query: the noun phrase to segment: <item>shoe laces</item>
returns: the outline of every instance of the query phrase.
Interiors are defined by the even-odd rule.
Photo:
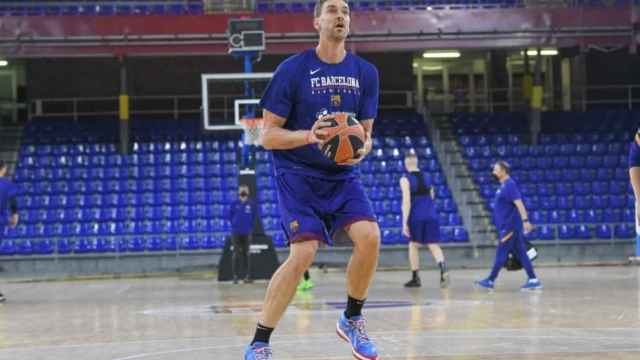
[[[351,321],[356,332],[357,339],[362,342],[369,342],[370,340],[367,333],[366,334],[365,326],[365,322],[364,318],[359,320]]]
[[[255,360],[271,360],[272,358],[272,351],[270,347],[266,346],[260,348],[254,349]]]

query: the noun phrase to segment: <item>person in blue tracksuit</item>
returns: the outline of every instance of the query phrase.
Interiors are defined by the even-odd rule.
[[[510,176],[510,165],[504,161],[497,161],[493,167],[493,174],[500,184],[494,199],[494,220],[498,233],[499,242],[493,267],[489,276],[475,283],[479,286],[488,289],[493,289],[495,281],[501,269],[507,262],[509,253],[514,254],[522,265],[528,277],[528,281],[522,286],[522,290],[542,289],[542,284],[535,274],[532,263],[528,257],[524,234],[533,230],[533,226],[529,220],[527,211],[522,200],[521,194],[516,183]]]
[[[410,152],[405,155],[405,166],[408,173],[399,180],[402,194],[402,213],[403,235],[409,239],[409,259],[412,272],[412,279],[403,286],[408,287],[421,287],[421,281],[419,274],[419,248],[421,244],[426,244],[440,268],[440,285],[443,289],[448,286],[449,276],[442,250],[438,243],[440,239],[440,225],[435,206],[435,189],[425,181],[424,177],[418,166],[418,159],[414,152]]]
[[[233,282],[237,284],[240,272],[238,261],[245,265],[245,283],[251,282],[250,273],[250,256],[249,249],[251,241],[251,236],[257,212],[255,203],[249,197],[250,193],[248,185],[240,185],[238,192],[239,199],[230,205],[229,218],[231,225],[231,232],[233,248],[232,264]]]
[[[0,244],[7,230],[7,227],[14,227],[19,223],[19,218],[17,202],[18,188],[7,178],[8,166],[4,161],[0,160]],[[4,302],[6,300],[3,294],[0,292],[0,302]]]
[[[635,196],[635,202],[636,246],[636,258],[640,258],[640,123],[633,140],[630,145],[628,160],[628,164],[630,180]]]

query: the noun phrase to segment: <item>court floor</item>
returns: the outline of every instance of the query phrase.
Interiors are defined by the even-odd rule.
[[[409,278],[406,271],[378,272],[365,312],[371,337],[377,341],[382,360],[455,359],[475,360],[480,359],[640,359],[640,267],[635,267],[540,268],[539,275],[546,288],[537,292],[520,292],[519,287],[524,281],[524,273],[503,273],[494,292],[475,289],[471,281],[485,275],[485,270],[452,270],[452,285],[447,291],[437,288],[437,272],[422,272],[424,288],[407,290],[401,284]],[[232,285],[218,282],[206,276],[51,282],[0,282],[0,288],[9,300],[0,306],[0,360],[65,360],[80,359],[103,360],[239,360],[252,335],[266,283]],[[275,359],[352,359],[349,347],[335,335],[335,323],[345,301],[343,271],[332,270],[327,273],[315,270],[311,273],[317,285],[311,292],[299,293],[272,338]]]

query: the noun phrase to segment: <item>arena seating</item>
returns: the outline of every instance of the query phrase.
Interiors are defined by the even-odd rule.
[[[458,114],[451,117],[476,182],[489,210],[498,185],[491,175],[491,164],[498,158],[507,160],[512,165],[512,176],[518,182],[532,221],[538,227],[528,238],[545,240],[633,238],[634,234],[634,198],[629,184],[627,166],[628,145],[640,114],[621,111],[602,111],[583,113],[544,113],[542,121],[542,132],[537,145],[528,145],[527,121],[524,114]]]
[[[379,0],[375,1],[367,0],[349,0],[351,9],[358,12],[381,11],[403,11],[456,9],[499,8],[503,8],[524,7],[524,2],[516,0],[463,0],[459,1],[453,0]],[[256,7],[256,11],[260,13],[269,13],[273,12],[278,13],[290,12],[294,13],[309,12],[313,11],[316,1],[312,0],[257,0]]]
[[[84,1],[58,1],[24,0],[22,1],[7,1],[0,4],[0,16],[77,16],[86,15],[90,16],[135,15],[198,15],[204,13],[203,0],[106,0]]]
[[[73,121],[36,120],[26,127],[15,177],[20,189],[21,223],[0,246],[0,255],[11,255],[126,252],[184,251],[221,248],[230,229],[225,217],[230,202],[236,199],[238,170],[237,157],[241,144],[238,132],[202,135],[198,121],[137,120],[132,122],[133,151],[130,156],[119,156],[116,146],[118,127],[115,121]],[[376,151],[362,164],[363,178],[380,219],[386,245],[406,241],[400,235],[400,197],[398,181],[402,168],[401,154],[410,147],[417,150],[427,175],[437,186],[445,241],[464,241],[468,238],[427,138],[415,135],[418,129],[424,134],[424,126],[414,114],[393,114],[381,119],[380,133],[376,139]],[[265,230],[273,236],[277,246],[284,246],[271,167],[267,151],[257,153],[258,194]]]

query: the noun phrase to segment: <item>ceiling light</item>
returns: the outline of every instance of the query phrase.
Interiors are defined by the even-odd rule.
[[[556,49],[542,49],[540,53],[541,56],[554,56],[558,55],[558,50]],[[527,50],[527,55],[530,56],[536,56],[538,55],[538,51],[534,49],[531,49]],[[521,55],[524,55],[524,52],[521,52]]]
[[[423,58],[436,58],[440,59],[445,58],[459,58],[462,54],[458,51],[432,51],[428,52],[424,52],[423,54]]]

